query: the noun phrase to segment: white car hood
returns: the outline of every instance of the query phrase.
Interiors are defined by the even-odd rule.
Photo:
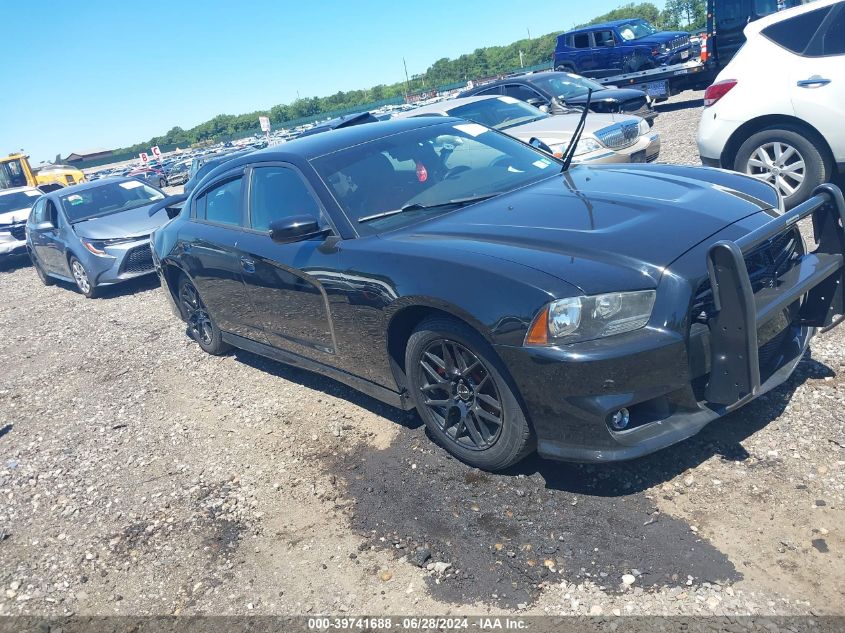
[[[0,213],[0,225],[6,225],[27,221],[30,211],[30,207],[26,207],[21,209]]]

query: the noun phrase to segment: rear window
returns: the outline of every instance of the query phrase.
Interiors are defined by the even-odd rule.
[[[782,47],[794,53],[801,55],[805,51],[827,15],[831,7],[823,7],[782,21],[771,25],[762,31],[763,35]]]
[[[589,34],[584,33],[571,36],[571,46],[575,48],[590,48],[589,38]]]

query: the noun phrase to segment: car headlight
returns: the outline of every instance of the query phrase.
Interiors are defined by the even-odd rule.
[[[576,146],[574,157],[602,149],[602,145],[594,139],[588,138],[580,140]],[[552,152],[555,157],[561,158],[568,149],[568,145],[565,143],[550,145]]]
[[[638,134],[641,136],[649,133],[650,129],[648,122],[644,119],[641,119],[638,125]]]
[[[654,290],[612,293],[589,296],[574,297],[556,300],[544,307],[533,321],[525,339],[525,344],[530,346],[565,344],[602,338],[639,329],[646,325],[651,315],[656,295]]]

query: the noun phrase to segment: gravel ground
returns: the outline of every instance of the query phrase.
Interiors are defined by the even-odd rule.
[[[387,407],[338,383],[243,352],[220,358],[203,355],[168,309],[153,277],[112,289],[101,299],[87,300],[65,284],[44,288],[23,259],[0,269],[2,361],[0,383],[0,614],[432,614],[436,613],[639,614],[843,614],[845,586],[843,526],[845,522],[845,389],[842,327],[817,339],[790,382],[677,446],[637,461],[607,466],[569,465],[531,458],[510,473],[491,475],[465,467],[429,442],[417,416]],[[702,93],[687,92],[664,105],[655,125],[663,140],[661,161],[696,164],[695,135]]]

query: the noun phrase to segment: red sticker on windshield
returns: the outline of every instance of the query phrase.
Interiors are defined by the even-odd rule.
[[[428,174],[425,166],[420,162],[416,162],[416,174],[419,182],[424,182],[428,179]]]

